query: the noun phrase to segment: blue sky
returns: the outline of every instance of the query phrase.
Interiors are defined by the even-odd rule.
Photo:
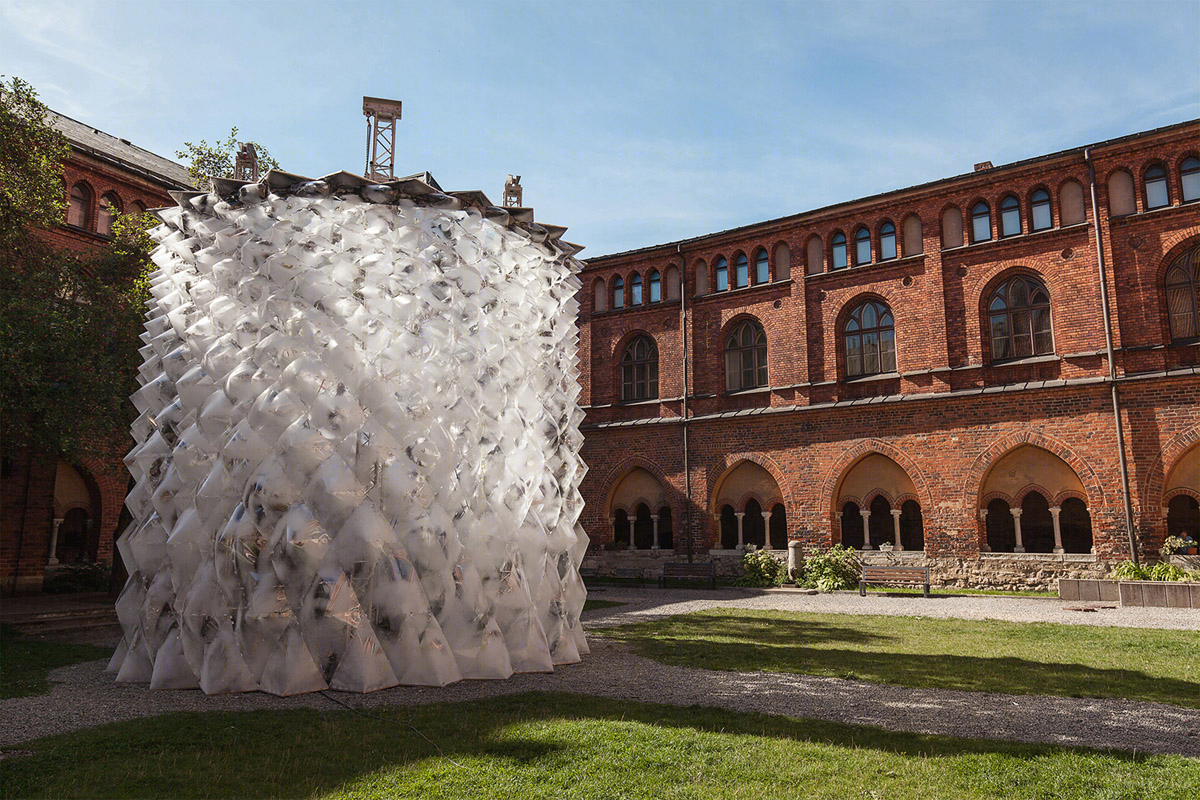
[[[430,170],[446,189],[483,189],[498,203],[505,174],[518,172],[538,219],[571,228],[565,238],[586,245],[585,257],[689,237],[970,171],[977,160],[999,164],[1200,116],[1200,2],[1015,2],[653,3],[255,2],[82,2],[0,0],[0,73],[28,79],[52,108],[169,157],[186,141],[222,139],[232,125],[269,148],[287,171],[313,175],[364,168],[365,135],[362,95],[402,99],[396,173]]]

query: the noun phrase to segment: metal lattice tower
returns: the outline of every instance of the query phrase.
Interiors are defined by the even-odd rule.
[[[394,180],[394,161],[396,134],[396,121],[401,118],[401,101],[363,96],[363,112],[367,120],[367,149],[365,177],[381,182]]]
[[[521,176],[509,174],[504,186],[503,203],[504,207],[521,207],[523,203],[523,188],[520,184]]]
[[[256,150],[252,143],[241,143],[236,157],[233,176],[235,180],[257,181],[259,177],[259,168]]]

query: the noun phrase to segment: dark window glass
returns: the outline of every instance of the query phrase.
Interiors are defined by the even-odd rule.
[[[860,265],[869,264],[871,260],[871,250],[870,233],[868,229],[864,228],[860,228],[855,235],[855,266]]]
[[[847,247],[845,235],[839,232],[832,237],[832,266],[834,270],[847,267]]]
[[[114,194],[105,194],[101,199],[99,205],[99,212],[97,222],[97,232],[107,236],[112,235],[112,224],[115,213],[120,213],[122,209],[119,199]]]
[[[622,386],[622,401],[639,401],[658,397],[658,353],[654,341],[646,336],[638,336],[626,347],[621,360]]]
[[[1173,340],[1189,340],[1200,336],[1200,245],[1185,252],[1172,263],[1167,272],[1166,279],[1166,289],[1170,332]]]
[[[1035,231],[1047,229],[1052,226],[1051,206],[1049,193],[1042,188],[1033,193],[1031,200],[1031,229]]]
[[[743,288],[748,285],[749,277],[748,261],[745,254],[739,253],[735,261],[735,288]]]
[[[1020,234],[1022,231],[1019,202],[1015,196],[1010,195],[1003,200],[1000,207],[1001,236],[1011,236]]]
[[[661,302],[662,298],[661,289],[661,280],[660,273],[656,270],[652,270],[648,276],[649,303],[656,303]]]
[[[720,256],[714,263],[716,274],[716,291],[725,291],[729,289],[728,278],[728,268],[726,259]]]
[[[745,320],[737,326],[727,339],[725,347],[726,385],[727,390],[732,391],[767,386],[767,344],[765,334],[760,324],[753,320]]]
[[[845,351],[847,377],[855,377],[896,371],[896,360],[894,322],[890,309],[880,301],[867,301],[856,308],[850,315],[845,324],[843,335]]]
[[[992,360],[997,361],[1022,358],[1053,353],[1053,344],[1051,332],[1050,300],[1044,287],[1038,280],[1024,276],[1017,276],[1002,284],[993,294],[989,302],[989,332],[991,340]]]
[[[1181,168],[1182,201],[1187,202],[1200,199],[1200,159],[1191,157],[1182,162]]]
[[[1182,538],[1188,536],[1200,540],[1200,504],[1196,499],[1186,495],[1181,494],[1171,498],[1168,504],[1167,527],[1167,535],[1172,536],[1178,536]]]
[[[897,251],[896,230],[894,225],[890,222],[886,222],[880,229],[880,260],[887,260],[897,258]]]
[[[91,196],[84,184],[77,184],[72,187],[69,199],[69,204],[67,216],[67,224],[77,227],[86,228],[87,224],[88,208]]]
[[[755,285],[769,283],[769,264],[768,255],[765,250],[761,249],[757,251],[755,259]]]
[[[618,276],[613,279],[613,298],[612,307],[616,309],[624,308],[624,283],[622,278]]]
[[[643,301],[642,288],[642,279],[640,275],[635,273],[631,278],[630,285],[630,305],[641,305]]]
[[[972,242],[981,242],[991,240],[991,227],[990,210],[987,204],[982,201],[972,207],[971,216],[972,220],[971,235]]]
[[[1169,197],[1165,170],[1160,166],[1152,166],[1145,172],[1146,205],[1149,210],[1169,205]]]
[[[844,546],[854,549],[862,549],[864,542],[863,518],[857,504],[850,502],[843,506],[841,516],[841,542]]]

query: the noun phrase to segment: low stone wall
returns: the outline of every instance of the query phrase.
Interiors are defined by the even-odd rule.
[[[589,549],[583,560],[582,568],[596,568],[601,576],[612,576],[617,569],[640,569],[648,582],[657,582],[663,571],[663,564],[687,562],[686,554],[677,553],[672,550],[626,550],[614,551]],[[720,581],[731,581],[740,576],[741,551],[703,551],[694,554],[694,562],[714,562],[716,578]],[[779,551],[775,554],[781,559],[786,559],[786,552]]]

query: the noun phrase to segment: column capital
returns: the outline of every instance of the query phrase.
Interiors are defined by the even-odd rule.
[[[659,519],[659,515],[650,515],[650,519],[655,522]]]
[[[761,514],[764,519],[768,520],[772,517],[772,512],[770,511],[762,511]]]
[[[892,516],[898,519],[902,514],[902,510],[898,509],[892,509],[890,512]]]
[[[1014,518],[1020,518],[1022,514],[1022,509],[1018,508],[1011,508],[1010,512]]]
[[[1061,511],[1061,507],[1057,506],[1050,506],[1048,510],[1055,516],[1058,516]]]
[[[735,516],[739,519],[741,519],[745,516],[745,512],[735,512]]]

